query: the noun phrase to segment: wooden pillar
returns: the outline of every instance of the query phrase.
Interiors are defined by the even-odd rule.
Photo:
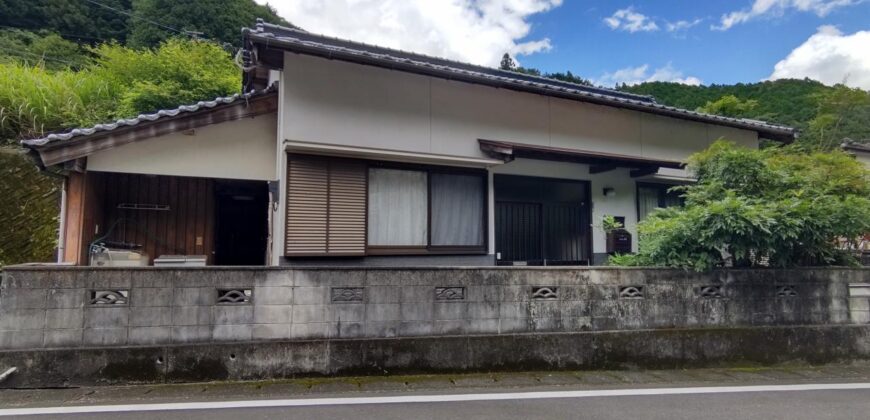
[[[66,186],[66,197],[65,214],[61,215],[64,219],[64,227],[63,262],[72,263],[79,265],[83,264],[83,256],[86,255],[86,250],[82,249],[87,246],[82,244],[83,240],[83,226],[86,182],[84,173],[76,172],[70,172],[65,180]]]

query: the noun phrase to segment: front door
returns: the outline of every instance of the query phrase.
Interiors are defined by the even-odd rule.
[[[585,181],[505,175],[496,175],[494,180],[496,207],[496,254],[499,265],[587,265],[591,259],[591,207],[589,197],[589,184]]]

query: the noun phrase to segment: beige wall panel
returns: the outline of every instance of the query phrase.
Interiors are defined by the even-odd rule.
[[[429,152],[430,144],[429,79],[423,76],[313,57],[286,53],[285,58],[284,139],[329,144],[350,144],[362,147],[420,152]]]
[[[642,114],[642,156],[653,159],[675,160],[682,161],[693,153],[705,149],[709,144],[705,124],[650,114]]]
[[[725,139],[745,147],[754,148],[758,148],[758,135],[756,132],[729,127],[713,125],[707,124],[708,139],[711,143],[721,138]]]
[[[477,139],[486,139],[540,145],[549,145],[549,130],[548,99],[544,96],[523,93],[460,82],[437,79],[432,79],[432,153],[478,157],[483,157],[477,143]]]
[[[275,138],[277,119],[277,113],[258,116],[195,128],[194,135],[175,133],[128,144],[96,153],[88,157],[88,170],[96,171],[162,175],[260,180],[276,180]]]
[[[555,98],[550,98],[551,124],[551,146],[556,147],[569,148],[592,151],[618,154],[637,155],[641,149],[641,114],[633,111]]]

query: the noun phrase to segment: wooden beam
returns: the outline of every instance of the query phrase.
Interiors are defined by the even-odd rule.
[[[37,149],[45,166],[50,166],[87,156],[96,152],[120,146],[125,144],[209,125],[265,114],[277,111],[277,93],[254,98],[248,101],[238,101],[229,105],[207,108],[191,113],[182,113],[175,117],[165,117],[152,122],[143,122],[135,126],[125,127],[89,136],[85,136],[67,141],[56,142]]]
[[[630,171],[630,178],[636,178],[654,174],[658,172],[659,168],[654,166],[652,167],[646,167],[642,168],[634,169]]]
[[[615,165],[591,165],[589,169],[589,173],[592,174],[598,174],[614,170],[618,167]]]
[[[77,172],[71,172],[65,180],[66,194],[65,213],[60,216],[64,218],[64,245],[63,262],[81,264],[81,256],[83,252],[82,237],[82,229],[84,214],[85,184],[85,174]]]

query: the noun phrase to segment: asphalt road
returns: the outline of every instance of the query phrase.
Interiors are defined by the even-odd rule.
[[[691,388],[657,388],[602,390],[572,390],[521,392],[511,389],[489,389],[486,394],[407,394],[321,399],[264,400],[239,402],[184,402],[185,410],[160,410],[161,406],[138,405],[148,411],[137,411],[136,405],[116,406],[121,412],[38,415],[21,416],[28,419],[168,419],[247,420],[283,418],[290,419],[593,419],[658,419],[667,420],[690,419],[786,419],[790,420],[853,419],[867,420],[870,416],[870,383],[846,384],[800,384],[801,389],[783,389],[778,385],[751,387],[723,387],[724,392],[717,392],[715,387]],[[223,404],[247,404],[253,407],[240,408],[208,407]],[[101,410],[101,406],[84,406],[77,410]],[[814,388],[859,387],[864,389],[816,389]],[[256,407],[263,404],[282,405],[277,407]],[[618,395],[598,396],[614,391]],[[693,394],[694,390],[703,390],[704,394]],[[475,401],[456,401],[467,397]],[[658,395],[631,395],[653,393]]]

